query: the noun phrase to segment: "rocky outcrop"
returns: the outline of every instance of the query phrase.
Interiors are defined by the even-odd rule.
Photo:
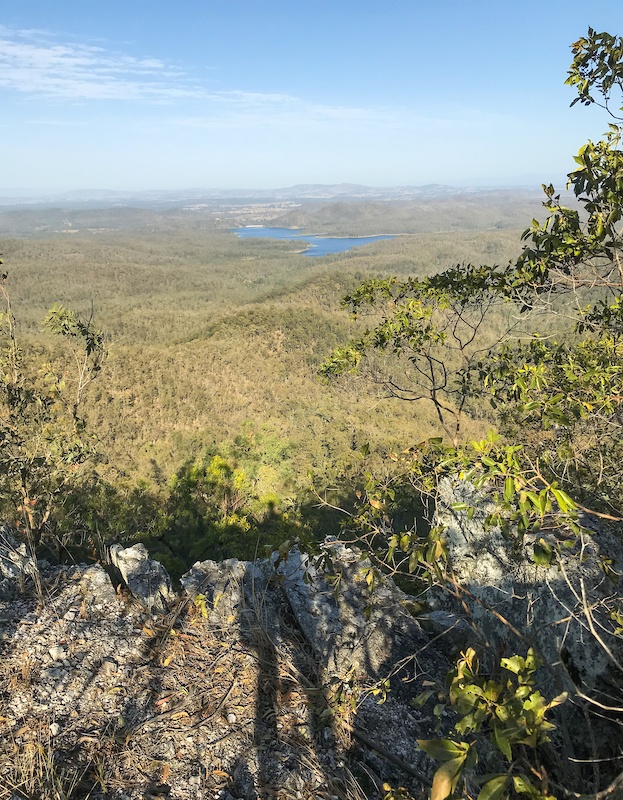
[[[146,547],[142,544],[137,544],[131,547],[125,548],[118,544],[113,544],[110,549],[110,555],[113,565],[118,568],[125,583],[136,599],[151,613],[165,613],[169,606],[175,598],[170,579],[166,571],[160,563],[150,559]]]
[[[33,558],[27,554],[25,543],[19,543],[6,525],[2,525],[0,529],[0,599],[8,599],[13,595],[17,582],[21,582],[25,578],[34,574],[36,570],[36,565]]]
[[[104,611],[118,600],[117,595],[112,585],[110,577],[101,565],[95,564],[84,569],[80,580],[80,589],[87,607],[93,612],[99,612]]]
[[[215,624],[229,624],[243,616],[255,617],[264,630],[272,629],[272,625],[275,619],[275,608],[269,614],[266,605],[270,601],[267,594],[269,577],[266,573],[266,562],[244,562],[236,559],[228,559],[221,562],[209,560],[196,563],[180,580],[182,587],[193,601],[199,600],[208,619]]]
[[[326,541],[323,548],[331,557],[335,573],[329,577],[325,571],[317,566],[317,561],[295,549],[289,553],[287,560],[279,563],[277,573],[283,577],[283,588],[298,623],[319,661],[331,676],[344,676],[354,669],[378,680],[389,673],[394,665],[412,657],[427,645],[429,638],[409,610],[408,597],[387,579],[372,591],[366,579],[372,568],[370,561],[357,549],[348,548],[338,541]],[[435,674],[447,667],[447,662],[433,664],[436,653],[430,653],[429,667]]]
[[[345,558],[343,581],[348,599],[328,628],[313,627],[314,610],[320,606],[319,620],[329,616],[333,598],[323,573],[295,553],[286,569],[275,570],[273,562],[201,562],[181,579],[185,592],[173,596],[141,548],[114,548],[114,560],[136,598],[125,590],[117,592],[102,565],[57,567],[38,564],[46,601],[42,607],[22,572],[23,593],[14,574],[11,598],[0,603],[0,791],[15,785],[24,796],[52,796],[59,786],[74,786],[75,796],[115,800],[237,798],[346,796],[362,780],[366,797],[381,798],[383,781],[419,789],[434,765],[418,748],[415,739],[435,734],[430,711],[409,705],[423,685],[444,662],[431,645],[421,663],[405,662],[409,680],[381,706],[365,690],[373,686],[400,643],[420,648],[430,644],[416,621],[405,616],[393,642],[390,623],[402,594],[393,589],[372,609],[371,624],[356,622],[369,596],[357,565],[359,556],[344,550],[333,554],[336,563]],[[301,590],[311,574],[323,598],[317,603]],[[157,598],[168,611],[155,614]],[[359,703],[359,713],[353,719],[351,701]],[[320,644],[325,636],[331,641],[328,650]]]
[[[585,691],[623,685],[623,638],[614,634],[617,624],[610,616],[621,596],[621,586],[616,574],[623,575],[623,541],[604,530],[585,534],[575,542],[571,536],[555,564],[550,567],[536,565],[532,556],[535,537],[526,536],[523,541],[508,542],[498,527],[487,527],[484,521],[494,506],[468,482],[445,479],[440,484],[440,508],[438,521],[443,525],[453,571],[461,587],[467,590],[453,606],[457,612],[467,607],[469,618],[481,632],[482,644],[489,645],[496,657],[525,649],[531,643],[549,668],[550,678],[572,690],[575,686]],[[447,608],[453,605],[447,594],[437,592],[437,603]],[[604,573],[603,560],[612,559],[612,581]],[[467,514],[466,505],[473,508],[472,514]],[[513,631],[521,632],[520,639]]]
[[[612,634],[611,603],[622,595],[599,568],[605,551],[621,569],[619,540],[602,532],[563,552],[560,568],[545,569],[530,562],[531,541],[512,552],[498,529],[484,529],[488,500],[467,483],[442,482],[440,512],[458,588],[456,593],[427,591],[433,610],[412,616],[412,600],[388,580],[370,590],[371,565],[362,552],[332,540],[324,544],[324,558],[313,559],[293,549],[284,560],[199,562],[181,579],[182,592],[175,593],[166,572],[141,546],[111,548],[112,565],[57,567],[34,562],[8,529],[0,531],[0,789],[19,786],[22,796],[46,796],[46,781],[71,781],[94,800],[238,798],[344,796],[384,797],[383,782],[420,792],[435,767],[415,742],[442,735],[452,726],[452,716],[434,717],[435,695],[420,708],[413,700],[423,689],[440,684],[457,652],[472,645],[495,665],[504,651],[523,652],[532,643],[548,663],[541,685],[558,693],[560,688],[621,696],[621,637]],[[590,759],[589,739],[608,755],[619,731],[604,719],[587,740],[583,711],[574,705],[567,716],[566,741],[556,744],[572,753],[574,730],[581,730],[579,756]],[[478,769],[499,773],[500,765],[484,747]],[[38,592],[32,592],[30,575],[39,570]],[[376,702],[392,686],[384,704]]]

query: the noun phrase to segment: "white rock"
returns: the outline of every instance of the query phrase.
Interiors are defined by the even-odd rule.
[[[110,549],[111,562],[119,569],[126,584],[136,599],[144,605],[150,613],[165,613],[175,598],[170,579],[165,569],[159,562],[149,559],[149,554],[144,545],[140,543],[125,549],[120,544],[113,544]]]
[[[48,649],[49,654],[53,661],[60,662],[64,660],[66,656],[66,652],[64,648],[60,646],[53,646]]]

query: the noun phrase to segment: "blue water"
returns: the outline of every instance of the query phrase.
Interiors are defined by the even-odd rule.
[[[256,227],[246,227],[242,228],[230,229],[241,238],[265,238],[294,240],[303,242],[309,246],[302,254],[311,257],[315,257],[344,252],[354,247],[365,245],[376,241],[395,238],[390,235],[383,235],[364,237],[346,237],[338,238],[303,235],[298,232],[303,229]]]

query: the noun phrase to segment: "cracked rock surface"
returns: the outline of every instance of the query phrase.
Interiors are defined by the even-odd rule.
[[[12,587],[10,599],[0,600],[0,799],[27,796],[133,800],[164,798],[187,800],[247,798],[382,798],[384,782],[406,787],[411,797],[421,797],[424,790],[412,770],[431,774],[433,765],[418,749],[414,740],[433,736],[431,712],[408,704],[431,676],[426,663],[438,670],[444,659],[429,646],[425,664],[412,658],[406,668],[409,680],[381,706],[364,692],[383,672],[382,659],[369,671],[364,660],[344,658],[369,641],[342,607],[334,622],[344,635],[332,637],[333,661],[323,659],[308,619],[304,630],[283,586],[284,580],[268,562],[245,563],[233,560],[222,565],[207,561],[196,565],[183,580],[187,592],[167,595],[167,610],[159,614],[125,590],[116,590],[101,565],[53,567],[39,563],[45,601],[40,604],[28,579]],[[378,617],[378,648],[391,645],[389,627]],[[410,643],[420,647],[429,640],[413,620]],[[360,592],[355,568],[350,577],[349,609]],[[395,634],[404,644],[405,620]],[[400,768],[396,757],[412,767],[411,773]],[[340,668],[348,668],[348,681],[341,682]],[[352,713],[351,702],[360,704],[356,717]],[[388,615],[394,607],[384,598]],[[321,604],[334,602],[322,595]]]

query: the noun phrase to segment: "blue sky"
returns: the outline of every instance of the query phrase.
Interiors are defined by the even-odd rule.
[[[574,93],[564,85],[572,41],[585,34],[588,26],[623,35],[622,0],[600,0],[600,4],[567,0],[505,2],[501,0],[358,0],[165,0],[9,0],[0,7],[0,187],[39,191],[90,189],[274,188],[301,183],[361,183],[375,186],[418,185],[434,182],[456,185],[538,184],[562,179],[572,167],[572,156],[587,138],[598,139],[609,122],[597,108],[569,107]]]

